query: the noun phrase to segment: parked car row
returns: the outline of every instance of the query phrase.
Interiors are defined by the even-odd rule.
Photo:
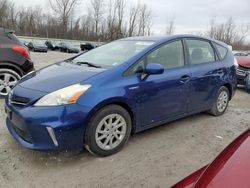
[[[48,50],[48,49],[53,51],[57,50],[61,52],[72,53],[79,53],[79,49],[78,49],[67,43],[62,42],[57,44],[53,43],[49,41],[43,42],[35,41],[37,42],[29,42],[27,45],[30,51],[39,52],[47,52]]]
[[[21,40],[24,45],[31,51],[36,52],[47,52],[48,50],[64,52],[69,53],[79,53],[80,51],[79,49],[68,43],[64,42],[56,43],[51,41],[47,41],[43,42],[44,41],[38,41],[28,42],[25,40]],[[84,43],[86,44],[80,44],[80,47],[81,51],[88,51],[93,49],[97,47],[99,45],[88,43]]]

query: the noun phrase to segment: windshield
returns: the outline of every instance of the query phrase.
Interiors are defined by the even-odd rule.
[[[35,40],[34,45],[39,45],[44,46],[45,44],[45,42],[43,41],[36,41]]]
[[[73,59],[73,62],[77,63],[78,62],[88,62],[102,67],[109,68],[116,66],[124,62],[143,50],[148,47],[154,43],[153,41],[129,41],[121,40],[119,41],[111,42],[111,43],[104,45],[85,53]]]

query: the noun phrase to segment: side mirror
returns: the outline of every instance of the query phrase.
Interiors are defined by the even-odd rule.
[[[145,68],[145,74],[150,75],[162,74],[164,71],[164,67],[160,64],[153,63],[149,63]]]

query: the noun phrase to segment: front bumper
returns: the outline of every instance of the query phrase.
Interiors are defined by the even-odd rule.
[[[9,131],[16,141],[26,148],[38,150],[45,150],[68,151],[79,151],[83,149],[84,133],[85,127],[87,123],[87,117],[90,111],[90,109],[86,107],[76,104],[54,107],[36,107],[30,106],[26,107],[22,107],[11,104],[8,103],[6,98],[6,110],[7,114],[6,123]]]

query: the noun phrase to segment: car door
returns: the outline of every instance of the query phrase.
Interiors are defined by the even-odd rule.
[[[220,82],[220,76],[223,72],[223,68],[219,66],[219,61],[213,48],[213,47],[209,41],[200,39],[192,38],[188,38],[185,40],[187,48],[187,53],[189,58],[189,62],[190,66],[189,66],[191,74],[190,87],[190,97],[188,105],[188,111],[191,113],[209,109],[213,103],[214,97],[217,91],[216,90],[217,86]]]
[[[189,90],[189,82],[190,74],[187,67],[185,65],[185,61],[182,40],[176,40],[163,45],[150,53],[143,58],[130,69],[132,73],[139,69],[144,67],[150,63],[157,63],[162,65],[166,68],[163,74],[155,75],[149,75],[146,79],[142,79],[142,74],[137,74],[132,77],[130,88],[133,95],[133,100],[136,106],[137,116],[140,125],[145,126],[158,122],[173,118],[179,115],[185,114],[187,109],[187,102]]]

